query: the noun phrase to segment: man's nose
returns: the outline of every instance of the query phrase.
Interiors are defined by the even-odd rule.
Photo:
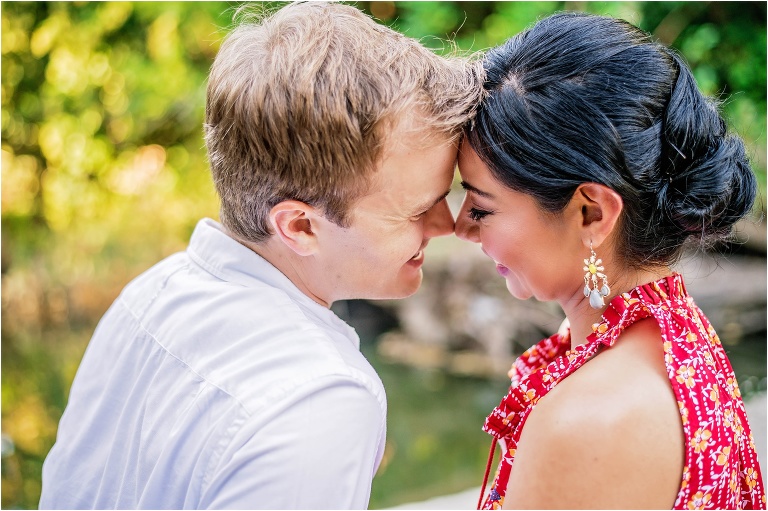
[[[446,199],[445,198],[428,211],[425,218],[424,235],[425,238],[431,238],[448,235],[454,233],[454,220]]]

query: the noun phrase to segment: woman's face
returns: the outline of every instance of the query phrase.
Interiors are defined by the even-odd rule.
[[[456,222],[456,235],[462,239],[481,244],[483,252],[495,262],[499,273],[506,281],[507,288],[514,297],[521,299],[533,297],[541,301],[557,301],[562,305],[580,295],[583,287],[583,259],[589,255],[582,242],[575,222],[580,222],[580,213],[567,206],[560,214],[551,214],[540,208],[531,196],[510,189],[496,180],[489,169],[467,142],[463,142],[459,152],[458,164],[466,194]]]

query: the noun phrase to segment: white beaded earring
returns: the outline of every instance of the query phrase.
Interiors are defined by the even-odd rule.
[[[592,242],[590,240],[590,250],[591,254],[589,259],[584,259],[584,266],[583,270],[586,272],[584,276],[585,286],[583,291],[585,297],[589,298],[590,306],[596,309],[600,309],[605,306],[604,298],[610,294],[610,289],[607,282],[607,278],[603,271],[602,260],[597,258],[592,246]],[[598,278],[602,279],[602,285],[598,290]]]

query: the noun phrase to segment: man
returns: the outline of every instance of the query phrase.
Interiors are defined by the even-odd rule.
[[[260,23],[240,25],[224,42],[212,68],[208,83],[205,136],[214,181],[221,200],[221,225],[207,218],[198,224],[187,251],[167,258],[130,283],[100,322],[79,368],[54,446],[44,464],[41,508],[366,508],[371,481],[382,457],[386,433],[386,398],[379,378],[359,351],[359,338],[328,309],[335,300],[357,298],[400,298],[414,293],[420,285],[424,250],[430,238],[452,233],[454,223],[445,199],[452,181],[459,128],[469,117],[481,89],[467,62],[439,58],[414,41],[379,25],[352,7],[336,4],[304,3],[288,5]]]

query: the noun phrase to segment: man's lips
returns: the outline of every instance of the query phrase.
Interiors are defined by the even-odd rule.
[[[419,250],[419,251],[414,254],[411,259],[408,260],[406,264],[413,266],[419,267],[423,264],[424,260],[424,249],[427,247],[424,244]]]
[[[419,263],[423,262],[424,258],[424,249],[420,249],[408,262]]]

